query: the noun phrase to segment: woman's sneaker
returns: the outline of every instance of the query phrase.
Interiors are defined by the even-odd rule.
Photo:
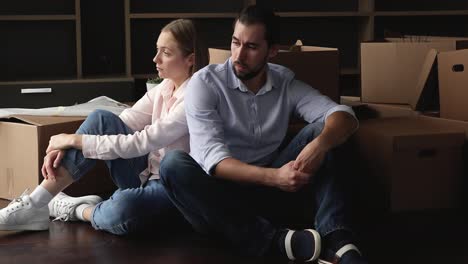
[[[70,221],[75,221],[79,220],[76,215],[76,207],[82,204],[87,204],[93,206],[101,202],[102,202],[102,198],[96,195],[92,195],[77,197],[73,197],[69,196],[62,192],[60,192],[50,201],[48,205],[50,216],[56,218],[53,220]]]
[[[0,210],[0,230],[13,230],[17,231],[22,230],[32,230],[36,231],[49,229],[49,211],[46,205],[41,208],[36,208],[34,204],[32,203],[27,189],[20,197],[15,199],[6,207]]]

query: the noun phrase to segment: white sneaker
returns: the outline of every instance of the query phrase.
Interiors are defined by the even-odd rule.
[[[6,207],[0,210],[0,230],[47,230],[49,227],[49,214],[47,206],[43,206],[42,208],[36,208],[32,203],[29,194],[27,194],[28,190],[26,190],[20,197],[15,199]]]
[[[55,218],[54,221],[58,220],[65,221],[75,221],[80,220],[76,216],[75,211],[77,206],[83,204],[88,204],[93,206],[101,202],[103,199],[96,195],[92,195],[77,197],[73,197],[69,196],[62,192],[60,192],[50,201],[48,205],[49,211],[50,216]]]

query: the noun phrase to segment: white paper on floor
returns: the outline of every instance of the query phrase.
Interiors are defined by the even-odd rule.
[[[6,118],[13,115],[26,115],[49,116],[88,116],[92,112],[97,109],[106,110],[118,115],[125,109],[129,107],[128,105],[124,104],[105,96],[101,96],[91,100],[86,103],[69,106],[60,106],[44,108],[37,109],[19,108],[0,108],[0,118]]]

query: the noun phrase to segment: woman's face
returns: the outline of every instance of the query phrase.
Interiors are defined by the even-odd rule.
[[[166,79],[172,80],[177,86],[183,83],[190,75],[190,71],[194,61],[193,54],[187,55],[189,56],[184,56],[183,51],[179,47],[177,42],[173,36],[171,32],[166,32],[164,31],[160,33],[157,42],[157,52],[153,60],[155,62],[159,77]]]

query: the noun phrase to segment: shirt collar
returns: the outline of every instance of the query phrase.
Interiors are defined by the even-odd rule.
[[[173,82],[169,80],[165,80],[161,85],[162,85],[161,90],[161,97],[162,95],[164,101],[167,101],[173,97],[176,99],[184,98],[183,97],[185,93],[183,91],[188,82],[189,78],[183,82],[178,89],[174,91],[175,87]]]
[[[232,66],[232,62],[230,58],[226,61],[225,65],[227,72],[227,82],[228,88],[234,89],[238,89],[243,92],[248,92],[249,90],[248,89],[240,80],[234,73]],[[268,92],[271,91],[274,85],[269,66],[267,63],[266,68],[267,78],[266,82],[262,87],[256,95],[260,95]]]

